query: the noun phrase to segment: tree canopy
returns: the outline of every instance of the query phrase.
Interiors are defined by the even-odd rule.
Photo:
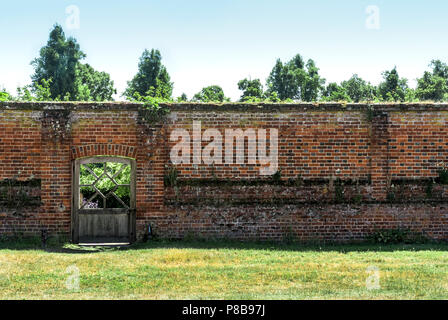
[[[377,93],[377,88],[361,78],[355,73],[350,79],[341,83],[341,85],[344,89],[350,100],[349,101],[357,102],[366,101],[370,101],[375,100]]]
[[[11,100],[12,97],[10,95],[5,89],[0,89],[0,101],[6,101]]]
[[[383,72],[383,82],[380,83],[378,87],[378,95],[381,100],[386,101],[405,101],[406,94],[408,89],[407,80],[403,78],[400,78],[395,66],[392,70]]]
[[[342,86],[334,82],[328,84],[326,88],[324,90],[322,96],[322,100],[325,101],[344,101],[351,102],[352,100],[347,93],[346,89]]]
[[[103,72],[99,72],[95,70],[88,64],[78,64],[76,71],[75,83],[76,93],[75,100],[84,101],[107,101],[112,100],[112,96],[117,93],[113,82],[110,78],[110,74]]]
[[[322,90],[324,87],[325,80],[320,77],[318,72],[319,70],[311,59],[305,64],[302,55],[298,54],[285,64],[279,59],[276,62],[267,80],[268,94],[269,95],[275,92],[280,100],[285,100],[289,99],[305,101],[314,101],[318,99]]]
[[[34,73],[31,78],[32,82],[31,86],[21,89],[21,91],[27,91],[38,95],[42,92],[42,87],[47,87],[49,91],[48,99],[55,100],[70,100],[99,101],[112,100],[112,95],[116,92],[113,81],[111,81],[108,73],[95,71],[90,65],[80,63],[86,56],[75,39],[71,37],[67,38],[61,26],[56,24],[50,34],[46,46],[42,47],[38,58],[34,59],[31,63],[34,68]],[[33,96],[24,95],[32,100]],[[41,97],[33,97],[38,100]]]
[[[265,88],[260,79],[243,79],[237,82],[238,89],[242,91],[239,101],[246,102],[338,101],[352,102],[389,101],[403,102],[424,101],[448,101],[448,65],[440,60],[432,60],[429,65],[430,69],[417,79],[417,85],[415,89],[409,87],[407,79],[400,77],[396,68],[382,72],[383,79],[377,87],[354,73],[348,80],[328,83],[319,73],[319,69],[313,59],[304,60],[301,54],[297,54],[285,63],[277,59],[267,79]],[[16,100],[27,101],[111,101],[117,92],[109,74],[95,70],[91,65],[83,62],[86,56],[75,38],[66,36],[62,27],[56,23],[50,32],[47,43],[40,49],[38,57],[31,62],[35,72],[31,75],[31,84],[17,88],[17,95],[13,96],[4,90],[0,90],[0,101]],[[126,90],[121,94],[128,100],[149,103],[156,102],[189,101],[186,94],[173,98],[173,83],[166,68],[162,63],[162,55],[158,49],[145,49],[139,59],[137,73],[127,84]],[[225,102],[230,100],[219,85],[209,85],[194,95],[191,101],[198,102]]]
[[[229,99],[225,97],[223,89],[220,86],[214,85],[203,88],[199,93],[198,93],[194,95],[193,100],[193,101],[198,102],[221,102],[228,101]]]
[[[240,99],[242,101],[249,101],[259,99],[263,99],[265,96],[263,89],[263,85],[259,79],[249,80],[246,78],[244,79],[239,81],[238,84],[238,88],[243,91],[243,93]]]
[[[186,94],[184,93],[182,93],[181,96],[180,96],[176,99],[178,103],[179,102],[187,102],[188,100],[188,98]]]
[[[128,82],[128,86],[124,93],[125,97],[130,100],[139,100],[139,97],[150,96],[155,98],[170,99],[172,95],[173,86],[166,68],[162,63],[162,57],[160,51],[153,49],[149,51],[145,49],[140,59],[137,73],[132,80]]]
[[[425,71],[423,77],[418,79],[417,82],[416,97],[421,100],[446,101],[448,100],[448,66],[444,63],[439,60],[432,60],[430,66],[432,68],[432,72]]]
[[[87,56],[80,50],[80,46],[74,38],[66,38],[64,31],[60,25],[55,25],[53,29],[50,33],[47,45],[40,49],[40,56],[32,61],[31,63],[35,70],[32,76],[32,89],[36,90],[38,85],[41,85],[43,80],[47,80],[51,79],[51,84],[50,88],[51,98],[55,99],[63,97],[68,93],[73,98],[76,94],[75,85],[76,69],[79,62]]]

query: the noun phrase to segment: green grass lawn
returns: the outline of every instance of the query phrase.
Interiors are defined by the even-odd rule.
[[[111,248],[81,248],[70,244],[60,245],[54,244],[45,250],[41,249],[38,243],[24,241],[13,243],[2,241],[0,245],[0,299],[448,299],[448,245],[437,244],[380,246],[376,245],[350,245],[328,246],[309,245],[223,242],[156,242],[131,246],[125,249]],[[376,275],[367,271],[369,267],[378,269],[378,288],[367,288],[366,282]],[[67,289],[67,279],[72,280],[76,278],[76,270],[79,270],[79,289]]]

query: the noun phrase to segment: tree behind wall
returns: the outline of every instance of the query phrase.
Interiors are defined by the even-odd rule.
[[[128,86],[123,95],[129,100],[139,99],[139,97],[149,96],[157,98],[170,99],[172,95],[173,85],[170,81],[170,77],[165,66],[162,65],[162,57],[160,51],[153,49],[149,51],[145,49],[140,59],[138,67],[138,72],[132,80],[128,82]]]
[[[239,90],[243,91],[243,93],[240,99],[240,101],[252,101],[257,99],[261,100],[261,99],[265,98],[265,96],[263,90],[263,86],[260,80],[258,79],[251,80],[246,78],[238,82],[238,86]]]
[[[76,71],[75,83],[76,95],[75,99],[79,101],[108,101],[112,100],[112,96],[116,93],[116,89],[114,87],[114,82],[110,78],[110,74],[103,72],[99,72],[95,70],[88,64],[78,64]]]
[[[186,94],[184,93],[182,93],[181,96],[180,96],[175,100],[178,102],[187,102],[188,100],[188,98]]]
[[[12,98],[9,94],[5,89],[0,89],[0,101],[7,101],[12,99]]]
[[[50,33],[49,39],[46,46],[41,48],[39,57],[32,61],[31,65],[35,68],[35,72],[32,76],[32,89],[37,90],[37,86],[42,84],[43,80],[47,80],[51,79],[51,85],[50,90],[52,99],[60,99],[69,94],[71,98],[76,96],[75,86],[76,70],[77,66],[86,55],[80,50],[80,46],[74,38],[66,38],[63,30],[60,25],[55,25],[53,29]]]
[[[400,78],[395,66],[391,71],[386,71],[382,73],[384,81],[379,84],[378,90],[378,94],[380,99],[384,101],[405,101],[408,90],[407,80],[403,78]]]
[[[289,99],[305,101],[314,101],[318,99],[324,87],[325,80],[321,78],[318,72],[319,70],[311,58],[305,65],[303,58],[299,54],[284,65],[279,58],[278,59],[267,80],[268,91],[266,92],[270,95],[275,92],[280,100],[285,100]]]
[[[377,92],[377,88],[361,78],[355,73],[350,79],[341,83],[342,88],[344,88],[346,93],[350,98],[350,100],[357,103],[363,101],[372,101],[376,99]]]
[[[49,95],[44,98],[51,100],[94,101],[111,101],[114,93],[117,93],[108,73],[95,71],[91,66],[79,62],[87,56],[81,51],[76,39],[70,37],[66,38],[64,31],[60,25],[55,25],[53,29],[50,33],[47,45],[41,48],[39,57],[32,61],[35,71],[32,77],[31,92],[21,96],[27,99],[32,99],[39,100],[41,95],[42,87],[48,86]],[[26,92],[28,88],[19,88],[19,94]],[[34,92],[34,96],[30,95]]]
[[[230,99],[225,97],[223,89],[219,86],[215,85],[211,86],[209,86],[202,89],[199,93],[195,94],[192,100],[192,101],[197,102],[205,102],[203,103],[212,102],[221,102],[230,101]]]
[[[332,82],[333,83],[329,83],[327,87],[323,90],[322,97],[322,101],[334,102],[337,101],[343,101],[352,102],[351,98],[349,97],[345,88],[341,86],[336,83]]]
[[[426,71],[423,76],[417,80],[418,82],[416,91],[416,95],[419,99],[423,100],[440,101],[448,101],[448,66],[444,63],[439,60],[433,60],[430,65],[432,68],[432,72]]]
[[[320,94],[324,87],[325,79],[321,78],[318,72],[319,68],[316,67],[315,62],[311,59],[309,59],[306,65],[306,71],[307,71],[305,79],[302,90],[301,100],[310,102],[311,101],[315,101],[319,98]]]

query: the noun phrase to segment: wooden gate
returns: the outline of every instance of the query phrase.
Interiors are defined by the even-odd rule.
[[[135,227],[136,223],[135,212],[135,189],[135,160],[125,158],[97,156],[99,157],[85,158],[74,161],[73,170],[72,237],[74,243],[131,243],[135,241]]]

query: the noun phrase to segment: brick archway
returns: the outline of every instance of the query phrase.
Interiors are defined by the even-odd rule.
[[[92,144],[90,145],[72,146],[71,151],[71,156],[72,160],[86,157],[90,157],[100,155],[114,156],[125,157],[136,159],[137,153],[137,148],[133,146],[124,145],[116,144]]]

